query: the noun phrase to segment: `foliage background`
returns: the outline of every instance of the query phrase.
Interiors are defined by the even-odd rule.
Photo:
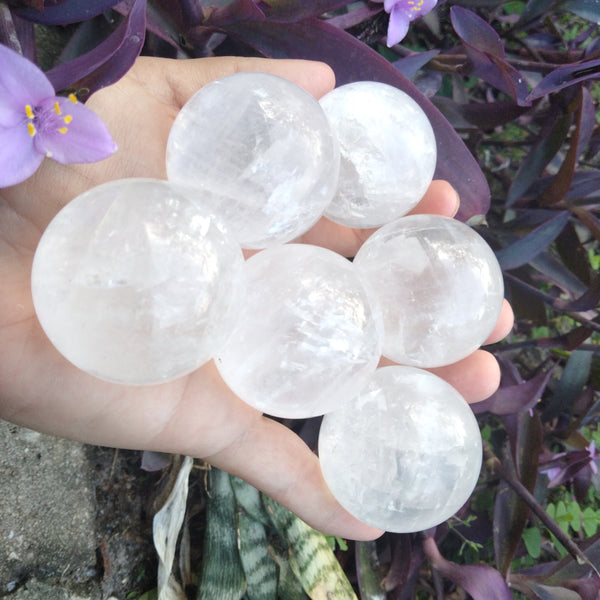
[[[0,3],[0,40],[42,66],[56,88],[83,98],[122,77],[140,53],[180,59],[213,55],[248,55],[313,58],[330,63],[340,84],[361,79],[384,81],[405,90],[421,104],[435,127],[439,157],[436,177],[448,179],[461,194],[461,220],[469,220],[497,252],[517,321],[510,338],[492,348],[502,366],[502,388],[490,399],[475,406],[485,444],[485,460],[480,481],[470,501],[455,518],[431,531],[408,535],[386,534],[375,544],[349,544],[335,553],[343,573],[362,600],[424,598],[530,598],[542,600],[598,600],[600,596],[600,478],[598,474],[600,364],[599,360],[600,240],[600,141],[597,106],[600,95],[600,3],[596,0],[465,0],[441,2],[427,17],[413,23],[405,41],[389,49],[384,45],[388,18],[381,3],[325,0],[289,0],[216,2],[193,0],[15,0]],[[276,559],[279,586],[274,593],[286,598],[281,577],[295,551],[288,530],[277,526],[262,510],[249,523],[262,522],[265,545]],[[219,597],[268,598],[249,586],[249,572],[243,573],[234,593],[219,591]],[[289,422],[312,446],[318,421]],[[239,534],[240,514],[253,516],[234,495],[231,507],[237,517],[227,525]],[[314,598],[326,592],[303,589]],[[194,584],[203,595],[201,579]],[[215,553],[209,545],[204,557]]]

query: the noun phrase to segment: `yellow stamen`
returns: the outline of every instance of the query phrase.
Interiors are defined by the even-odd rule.
[[[73,104],[77,104],[78,101],[75,95],[75,94],[72,93],[68,95],[68,98]]]
[[[68,128],[67,127],[63,127],[58,129],[58,132],[62,134],[66,134],[68,130]]]
[[[64,121],[67,125],[72,121],[73,117],[71,115],[67,115],[64,117]]]
[[[62,113],[58,102],[55,102],[54,104],[54,108],[57,115],[61,115]]]
[[[33,123],[32,122],[28,122],[27,125],[29,135],[32,137],[36,134],[36,129]]]
[[[29,119],[33,119],[35,115],[34,114],[31,105],[27,104],[26,106],[25,104],[25,111],[26,115]]]

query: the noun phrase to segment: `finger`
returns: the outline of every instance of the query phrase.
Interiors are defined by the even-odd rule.
[[[264,416],[237,440],[218,453],[205,458],[208,462],[232,474],[239,476],[291,510],[315,529],[333,535],[356,540],[373,540],[384,532],[359,521],[351,515],[334,499],[323,478],[318,459],[298,436],[284,426]]]
[[[503,303],[500,315],[496,325],[491,333],[484,343],[484,345],[496,343],[505,338],[510,332],[514,323],[514,314],[510,303],[505,299]]]
[[[310,231],[295,240],[300,243],[311,244],[328,248],[346,257],[353,257],[364,242],[376,229],[355,229],[334,223],[326,218],[321,218]],[[450,184],[443,180],[434,180],[421,200],[410,214],[437,214],[443,216],[453,217],[458,210],[459,204],[458,194]]]
[[[242,72],[261,72],[281,76],[295,83],[318,99],[335,87],[335,76],[332,69],[323,62],[288,59],[273,59],[238,57],[215,57],[187,60],[177,60],[143,57],[136,61],[134,73],[142,83],[148,79],[147,75],[158,73],[166,85],[160,92],[165,103],[181,107],[199,89],[213,80],[232,74]],[[153,92],[157,91],[153,85]]]

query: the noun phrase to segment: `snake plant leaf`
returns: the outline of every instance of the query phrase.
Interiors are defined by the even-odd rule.
[[[237,544],[236,503],[228,474],[214,467],[208,474],[208,497],[203,559],[197,600],[241,600],[246,590],[246,582]]]
[[[246,597],[250,600],[277,600],[277,587],[278,581],[276,564],[269,552],[267,533],[264,525],[245,512],[242,508],[238,508],[237,520],[239,553],[247,584]]]
[[[290,566],[306,592],[312,600],[329,600],[333,597],[337,600],[358,600],[353,589],[328,543],[325,535],[313,529],[292,513],[267,496],[263,495],[263,502],[274,526],[282,540],[289,545],[288,549]]]

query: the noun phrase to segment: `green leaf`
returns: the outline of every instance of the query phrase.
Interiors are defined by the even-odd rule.
[[[235,499],[228,474],[213,467],[209,472],[208,477],[209,483],[206,524],[202,569],[198,596],[198,600],[241,600],[246,590],[246,582],[237,546],[236,521],[236,506]]]
[[[600,523],[600,511],[595,511],[589,506],[584,509],[582,513],[581,524],[584,531],[586,537],[590,537],[596,534]]]
[[[269,552],[267,535],[264,525],[247,514],[242,510],[238,511],[237,519],[238,525],[239,553],[247,584],[246,597],[250,600],[277,600],[277,566]]]
[[[339,600],[358,600],[344,572],[331,549],[324,534],[313,529],[292,513],[264,494],[263,499],[266,509],[281,539],[289,544],[289,559],[291,568],[306,592],[312,600],[328,600],[332,598]]]
[[[525,530],[522,537],[524,543],[528,553],[532,558],[536,559],[540,557],[541,551],[541,534],[540,530],[536,527],[532,527]]]

